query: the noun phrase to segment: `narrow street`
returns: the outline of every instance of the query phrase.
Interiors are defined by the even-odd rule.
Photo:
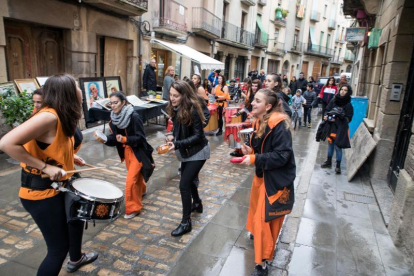
[[[200,174],[200,193],[204,207],[204,213],[192,215],[193,229],[191,233],[178,238],[171,237],[170,233],[181,219],[181,201],[178,186],[179,181],[178,168],[179,164],[174,155],[154,155],[157,167],[147,187],[147,194],[144,199],[144,211],[137,217],[126,221],[122,216],[112,223],[97,223],[95,227],[90,223],[84,233],[84,251],[98,251],[100,255],[97,261],[80,269],[75,275],[248,275],[254,270],[254,250],[245,228],[253,169],[229,163],[231,150],[221,137],[209,136],[212,149],[212,154]],[[268,275],[412,275],[401,253],[393,246],[374,200],[367,204],[346,200],[343,192],[373,196],[369,181],[359,174],[353,182],[347,183],[345,165],[342,175],[335,175],[333,170],[321,170],[320,165],[326,155],[326,143],[319,144],[313,140],[317,125],[313,124],[312,129],[302,128],[294,132],[294,147],[297,166],[296,191],[296,202],[293,212],[286,220],[277,247],[276,256]],[[36,269],[47,252],[41,234],[29,215],[23,209],[18,198],[20,172],[18,167],[2,159],[0,187],[0,275],[36,275]],[[104,146],[95,140],[90,129],[84,135],[84,142],[79,154],[90,164],[104,166],[113,173],[95,172],[84,172],[81,176],[107,180],[123,190],[126,173],[125,165],[120,162],[115,149]],[[155,147],[164,141],[163,126],[151,125],[147,127],[148,142]],[[60,275],[70,275],[62,269]]]

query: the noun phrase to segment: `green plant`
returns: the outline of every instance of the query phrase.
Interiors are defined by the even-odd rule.
[[[156,92],[152,90],[150,90],[146,93],[149,95],[151,95],[155,96],[156,94]]]
[[[8,124],[12,126],[23,123],[29,118],[33,111],[33,105],[32,98],[31,94],[26,92],[26,90],[21,93],[20,97],[14,94],[4,93],[0,96],[0,109],[5,120],[5,124]]]
[[[285,18],[286,18],[289,12],[288,10],[282,10],[281,14],[282,12],[282,17]]]

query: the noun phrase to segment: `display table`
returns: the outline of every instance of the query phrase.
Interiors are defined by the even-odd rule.
[[[159,116],[162,114],[161,110],[165,110],[168,104],[166,103],[163,104],[159,103],[151,102],[154,106],[149,108],[141,107],[134,106],[134,111],[138,113],[142,119],[143,123],[147,122],[148,120]],[[101,120],[106,121],[104,122],[110,121],[110,115],[111,111],[104,109],[94,108],[90,108],[88,112],[89,114],[89,120],[93,120],[96,121]]]
[[[217,108],[217,106],[216,105],[210,104],[208,107],[208,108],[210,112],[210,119],[208,124],[204,129],[204,131],[213,131],[217,130],[218,126]]]

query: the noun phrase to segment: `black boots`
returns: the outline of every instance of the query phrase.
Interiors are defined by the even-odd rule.
[[[256,265],[254,272],[250,275],[253,276],[267,276],[268,274],[268,270],[267,265],[264,269],[261,265]]]
[[[203,213],[203,207],[201,199],[199,202],[193,202],[191,210],[191,212],[194,212]]]
[[[182,221],[179,226],[174,230],[171,233],[171,235],[175,237],[184,235],[185,234],[192,231],[192,228],[191,219],[187,219],[189,220],[184,223]]]
[[[328,157],[327,159],[328,160],[324,162],[321,166],[321,168],[331,168],[332,166],[332,157]]]
[[[339,161],[338,160],[336,166],[335,170],[336,174],[341,174],[341,167],[340,169],[341,162]]]

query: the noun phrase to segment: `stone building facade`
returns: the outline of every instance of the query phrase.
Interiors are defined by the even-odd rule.
[[[372,134],[377,145],[369,160],[371,182],[382,183],[380,189],[390,189],[392,193],[389,199],[392,203],[390,208],[380,206],[383,213],[389,213],[388,229],[395,243],[408,254],[409,258],[414,266],[414,205],[414,135],[413,119],[414,111],[414,88],[412,80],[414,79],[414,61],[413,57],[414,43],[414,31],[412,27],[414,23],[414,2],[407,0],[393,0],[344,0],[344,13],[354,17],[359,26],[366,26],[371,33],[379,28],[381,32],[378,45],[368,50],[367,46],[368,38],[365,42],[357,44],[358,63],[355,67],[355,76],[353,84],[358,94],[367,96],[369,100],[367,117],[364,121],[365,125]],[[402,92],[398,93],[398,88],[402,88]]]

